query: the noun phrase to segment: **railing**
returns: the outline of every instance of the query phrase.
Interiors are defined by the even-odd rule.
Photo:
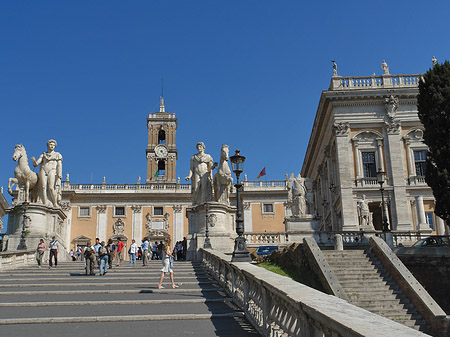
[[[425,336],[424,334],[405,326],[357,307],[337,297],[328,295],[283,276],[271,272],[248,263],[230,263],[230,257],[216,251],[201,249],[202,262],[212,275],[232,298],[234,303],[244,312],[247,318],[262,336],[279,337],[295,336],[354,337],[366,336],[370,337],[381,336],[411,337],[416,336]]]
[[[166,183],[140,184],[71,184],[63,181],[62,186],[62,191],[81,190],[112,190],[116,191],[125,190],[141,190],[145,191],[152,190],[190,190],[190,184]]]
[[[254,187],[259,188],[263,187],[264,188],[286,188],[286,181],[243,181],[244,190],[246,188],[250,188]]]
[[[36,264],[36,260],[35,256],[36,250],[28,251],[24,250],[22,251],[14,251],[0,252],[0,270],[13,269],[19,267],[23,267],[29,265]]]
[[[330,90],[364,89],[377,88],[391,88],[418,87],[419,82],[422,77],[422,74],[400,75],[396,75],[386,74],[388,75],[374,76],[344,77],[336,76],[332,77],[331,81]]]
[[[319,245],[330,246],[334,246],[336,233],[342,236],[344,246],[348,246],[369,245],[367,235],[381,236],[383,232],[379,230],[374,230],[370,231],[318,231],[314,233],[306,232],[301,237],[313,237]],[[243,234],[249,247],[253,247],[261,245],[275,245],[286,246],[299,241],[291,240],[289,232],[247,232]],[[393,234],[394,246],[410,246],[417,241],[430,235],[431,234],[421,233],[417,231],[396,231],[391,233]],[[291,232],[296,238],[303,233],[299,232]]]

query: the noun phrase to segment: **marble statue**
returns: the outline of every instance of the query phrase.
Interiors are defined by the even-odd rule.
[[[57,145],[57,141],[50,139],[47,143],[47,152],[43,152],[36,162],[35,157],[31,157],[34,167],[40,165],[38,186],[39,196],[44,205],[56,207],[60,204],[61,198],[62,161],[62,155],[59,153],[54,151]]]
[[[357,202],[357,206],[359,223],[360,227],[363,227],[372,226],[372,223],[368,203],[365,195],[362,195],[362,199]]]
[[[228,164],[229,156],[229,145],[222,145],[219,166],[213,180],[214,186],[214,195],[217,202],[223,203],[229,206],[229,199],[230,187],[233,181],[230,168]]]
[[[29,202],[30,198],[29,196],[31,191],[31,201],[35,202],[37,198],[37,189],[38,175],[30,169],[26,152],[24,145],[20,144],[15,146],[14,153],[12,157],[14,161],[18,161],[18,165],[14,171],[15,178],[9,178],[8,185],[8,191],[11,195],[14,184],[21,185],[25,186],[25,202]]]
[[[381,67],[383,71],[383,75],[388,75],[389,73],[389,67],[385,60],[384,59],[381,65]]]
[[[335,61],[334,60],[330,61],[333,63],[333,76],[338,76],[337,67],[337,65]]]
[[[438,61],[436,57],[434,56],[433,55],[432,62],[433,66],[437,65],[438,63]]]
[[[292,214],[295,216],[306,215],[307,195],[307,191],[305,183],[305,179],[299,174],[294,179],[294,174],[291,174],[288,183],[288,190],[289,194],[288,196],[288,200],[291,206]]]
[[[199,153],[192,155],[190,162],[190,170],[188,176],[184,179],[187,181],[191,179],[191,183],[192,205],[198,205],[207,201],[212,201],[212,171],[215,167],[212,157],[208,154],[205,153],[205,146],[203,142],[200,142],[195,145]]]

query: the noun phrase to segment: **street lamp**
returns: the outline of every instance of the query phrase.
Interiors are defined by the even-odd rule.
[[[243,236],[244,230],[244,221],[242,211],[242,205],[240,195],[240,190],[242,186],[239,179],[240,175],[243,171],[245,159],[245,157],[240,155],[240,151],[236,149],[235,155],[230,157],[230,160],[232,164],[232,169],[235,174],[237,179],[235,184],[236,192],[237,207],[236,222],[236,232],[238,236],[236,237],[235,242],[234,250],[232,256],[232,262],[250,262],[251,258],[248,250],[246,244],[246,240]]]
[[[382,214],[383,228],[383,232],[390,232],[389,225],[387,217],[387,212],[385,208],[384,194],[384,190],[383,185],[385,183],[386,177],[386,173],[380,169],[377,173],[377,181],[380,185],[380,189],[382,200]]]
[[[206,224],[205,233],[205,238],[204,245],[203,247],[208,249],[212,249],[212,248],[209,236],[208,217],[209,206],[208,201],[206,201],[205,206],[205,226]]]

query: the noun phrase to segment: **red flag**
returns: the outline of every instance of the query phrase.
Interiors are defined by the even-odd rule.
[[[257,178],[258,179],[261,177],[266,175],[265,168],[265,166],[260,173]]]

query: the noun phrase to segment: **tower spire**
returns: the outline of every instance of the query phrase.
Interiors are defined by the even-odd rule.
[[[164,100],[163,95],[163,79],[161,79],[161,89],[160,106],[160,111],[158,112],[165,112]]]

